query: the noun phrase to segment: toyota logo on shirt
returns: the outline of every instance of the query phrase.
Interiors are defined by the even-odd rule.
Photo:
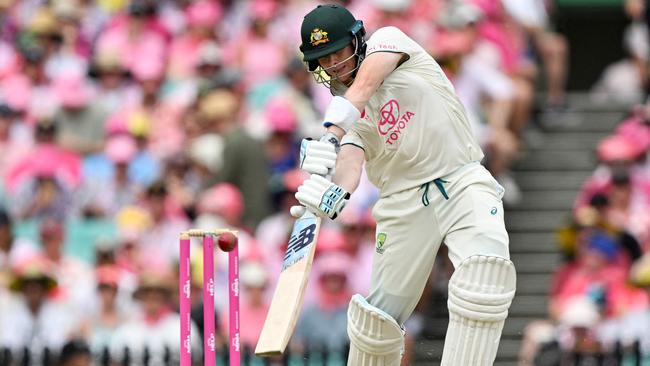
[[[386,135],[397,123],[399,119],[400,113],[400,108],[399,104],[395,99],[391,99],[385,104],[381,107],[380,112],[380,119],[378,127],[379,131],[382,135]]]
[[[400,106],[397,100],[391,99],[380,108],[379,117],[378,130],[381,135],[386,137],[385,143],[391,145],[399,139],[404,128],[406,128],[411,118],[415,113],[408,111],[402,115],[400,115]]]

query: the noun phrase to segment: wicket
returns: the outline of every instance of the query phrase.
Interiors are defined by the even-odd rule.
[[[203,280],[204,342],[204,366],[214,366],[216,362],[214,306],[215,295],[214,290],[214,238],[224,233],[230,233],[237,235],[236,231],[227,229],[209,230],[199,230],[193,229],[180,233],[179,284],[179,294],[181,323],[180,328],[180,366],[192,366],[191,345],[191,311],[190,290],[191,286],[190,251],[190,243],[191,237],[200,237],[203,241]],[[239,320],[239,261],[238,246],[229,252],[228,284],[229,300],[229,366],[240,366]]]

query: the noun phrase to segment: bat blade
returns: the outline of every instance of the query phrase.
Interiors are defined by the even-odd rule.
[[[268,356],[279,355],[284,352],[293,333],[303,304],[305,292],[310,274],[321,223],[321,218],[308,211],[295,222],[284,259],[283,265],[267,316],[254,353],[259,356]]]

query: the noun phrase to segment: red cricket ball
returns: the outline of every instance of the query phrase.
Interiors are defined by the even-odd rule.
[[[217,239],[217,243],[220,249],[225,252],[228,252],[232,250],[237,246],[238,242],[238,238],[234,234],[229,232],[226,232],[219,235],[218,235]]]

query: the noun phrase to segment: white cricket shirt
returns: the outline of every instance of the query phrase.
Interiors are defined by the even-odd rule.
[[[437,63],[425,50],[396,27],[385,27],[377,30],[367,42],[366,56],[376,52],[393,52],[406,54],[410,57],[391,73],[368,102],[360,120],[355,122],[343,139],[341,144],[354,144],[364,149],[368,179],[380,189],[382,197],[418,186],[444,176],[468,163],[481,160],[484,155],[473,135],[463,106],[457,97],[454,88]]]

